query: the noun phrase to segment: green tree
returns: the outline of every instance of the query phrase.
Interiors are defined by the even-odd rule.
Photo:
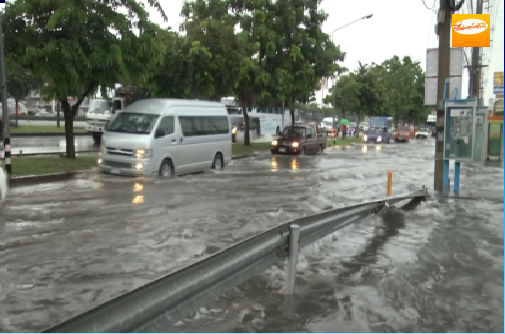
[[[8,83],[7,87],[7,92],[15,101],[15,120],[16,128],[18,124],[19,101],[25,99],[29,95],[31,90],[40,90],[44,83],[42,77],[33,76],[19,61],[20,58],[13,57],[9,57],[5,60],[6,78]]]
[[[267,45],[267,70],[272,74],[271,89],[277,99],[285,101],[291,110],[292,122],[294,122],[294,103],[299,102],[304,104],[309,103],[315,91],[321,88],[319,79],[328,77],[341,70],[339,64],[335,61],[343,61],[345,54],[331,42],[329,35],[322,32],[322,26],[329,16],[320,7],[320,1],[306,0],[280,0],[273,3],[271,11],[276,14],[271,28],[277,37]]]
[[[73,120],[83,100],[101,87],[104,97],[107,87],[112,87],[117,83],[138,85],[147,83],[158,64],[162,63],[166,48],[157,37],[161,30],[149,21],[144,5],[134,0],[112,0],[108,1],[92,0],[17,0],[6,5],[4,18],[5,26],[4,31],[7,56],[19,56],[25,68],[35,75],[44,77],[48,83],[41,91],[42,95],[49,99],[55,97],[60,102],[65,119],[66,155],[69,159],[75,157],[75,150],[73,136]],[[149,5],[158,9],[166,17],[157,1],[149,0]],[[68,97],[77,97],[77,102],[72,106],[68,101]],[[142,29],[138,37],[133,30],[136,26]]]
[[[346,118],[346,112],[353,114],[357,113],[360,107],[360,85],[358,82],[354,73],[349,73],[351,74],[344,75],[340,77],[334,86],[330,88],[329,93],[324,99],[325,103],[329,104],[334,100],[336,105],[334,106],[336,109],[341,111],[342,118]],[[343,137],[344,139],[346,135],[344,131]]]
[[[202,72],[197,72],[193,73],[193,80],[200,83],[200,86],[208,99],[219,101],[222,97],[231,95],[240,70],[238,67],[241,55],[238,51],[239,45],[238,37],[235,33],[234,29],[237,22],[237,17],[228,11],[228,2],[220,0],[197,0],[193,1],[185,1],[181,13],[185,20],[183,26],[190,44],[198,43],[203,50],[200,52],[208,52],[211,56]]]
[[[272,10],[274,5],[271,1],[242,0],[228,0],[227,2],[229,7],[234,14],[236,22],[239,26],[239,31],[237,35],[238,47],[239,52],[237,56],[239,66],[239,72],[234,85],[234,94],[239,100],[242,106],[245,120],[245,124],[244,145],[250,145],[249,124],[249,117],[247,113],[248,107],[255,106],[266,106],[273,96],[271,89],[271,84],[272,76],[269,67],[267,55],[275,52],[275,41],[276,35],[272,28],[275,18],[275,14]]]

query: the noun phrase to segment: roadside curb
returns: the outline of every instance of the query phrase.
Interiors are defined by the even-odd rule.
[[[27,153],[11,153],[12,158],[13,157],[27,157],[46,156],[58,156],[63,155],[66,153],[63,151],[60,152],[47,152]],[[74,152],[77,154],[75,155],[82,154],[99,153],[99,151],[97,150],[82,150],[84,151],[80,151]],[[3,151],[0,151],[0,154],[3,154]]]
[[[34,185],[42,183],[46,183],[60,181],[66,181],[70,180],[74,178],[78,175],[86,172],[89,170],[82,170],[80,171],[72,172],[54,173],[48,174],[27,176],[11,177],[8,182],[9,182],[9,188],[13,188],[17,187]]]
[[[12,138],[18,138],[37,137],[65,137],[65,133],[11,133],[10,136]],[[79,133],[74,133],[74,136],[85,136],[90,135],[86,132],[77,132]]]
[[[232,156],[232,160],[239,160],[252,157],[256,157],[258,155],[256,154],[249,154],[251,155],[246,155]]]

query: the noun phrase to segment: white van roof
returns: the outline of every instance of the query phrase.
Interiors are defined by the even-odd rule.
[[[157,98],[153,99],[145,99],[137,101],[128,106],[124,111],[129,112],[139,112],[147,114],[153,114],[158,115],[162,113],[166,108],[175,107],[199,107],[212,108],[208,111],[216,111],[216,109],[220,109],[224,114],[228,114],[226,108],[223,104],[219,102],[205,101],[191,100],[177,99],[164,99]]]

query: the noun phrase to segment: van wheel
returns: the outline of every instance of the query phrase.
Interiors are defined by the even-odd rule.
[[[324,145],[320,144],[318,153],[323,153],[323,146]]]
[[[159,176],[169,178],[173,177],[175,174],[174,175],[174,170],[172,162],[170,159],[164,159],[160,166],[159,172]]]
[[[307,147],[303,146],[302,154],[305,155],[306,155],[306,148]]]
[[[93,140],[96,144],[100,144],[101,142],[101,138],[102,134],[101,133],[97,133],[96,132],[92,133],[92,135]]]
[[[219,153],[217,153],[214,158],[212,166],[212,169],[218,170],[222,170],[224,167],[222,155]]]

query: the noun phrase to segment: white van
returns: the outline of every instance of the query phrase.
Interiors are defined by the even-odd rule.
[[[100,170],[107,173],[131,175],[158,175],[166,177],[203,171],[211,168],[221,169],[231,161],[232,153],[232,142],[226,106],[216,102],[197,101],[170,99],[147,99],[135,102],[116,115],[104,133],[98,162]]]

